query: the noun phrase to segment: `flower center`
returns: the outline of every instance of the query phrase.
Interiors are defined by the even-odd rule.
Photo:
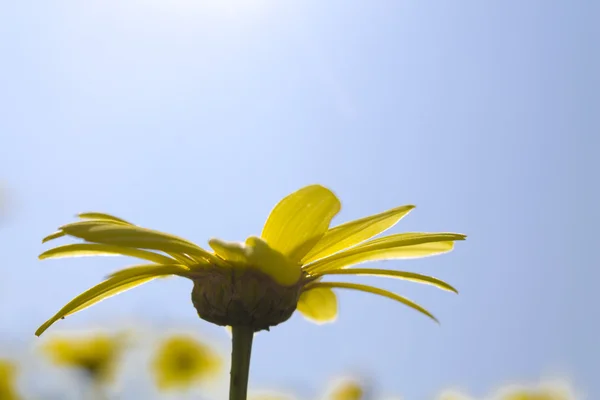
[[[192,279],[194,283],[192,294],[192,301],[200,317],[209,322],[224,326],[251,326],[255,331],[266,330],[289,319],[295,310],[305,279],[300,279],[296,284],[289,286],[283,286],[274,281],[270,276],[255,268],[235,268],[209,267],[194,271]]]
[[[179,372],[185,372],[194,369],[196,361],[193,355],[188,352],[182,352],[177,355],[174,361],[174,365],[175,369]]]

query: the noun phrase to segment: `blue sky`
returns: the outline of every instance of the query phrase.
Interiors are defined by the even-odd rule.
[[[282,196],[309,183],[322,183],[336,192],[344,204],[337,223],[408,203],[418,206],[394,231],[456,231],[470,235],[451,255],[380,265],[432,274],[453,283],[462,293],[456,296],[412,284],[383,281],[381,285],[419,301],[440,317],[441,326],[386,299],[342,291],[338,323],[319,327],[306,322],[299,316],[256,339],[251,386],[277,386],[313,396],[330,376],[356,370],[374,379],[381,392],[403,394],[408,399],[430,399],[439,389],[457,385],[478,396],[505,382],[536,381],[545,376],[564,376],[591,398],[600,398],[600,356],[597,285],[600,261],[593,236],[600,221],[598,179],[600,62],[598,4],[592,1],[378,1],[249,1],[137,0],[20,2],[0,3],[0,178],[9,191],[9,208],[0,230],[3,247],[0,288],[0,324],[4,340],[32,340],[34,329],[64,303],[127,261],[114,259],[86,259],[37,262],[41,238],[83,210],[107,211],[142,225],[174,233],[202,244],[213,236],[235,241],[259,232],[270,209]],[[61,330],[132,318],[159,325],[170,320],[218,336],[222,332],[197,319],[189,302],[190,282],[174,279],[141,287],[60,322]]]

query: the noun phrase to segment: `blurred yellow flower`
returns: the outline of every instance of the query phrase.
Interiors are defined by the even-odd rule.
[[[445,391],[444,391],[439,395],[437,399],[440,400],[473,400],[472,398],[460,392],[453,390],[447,390]]]
[[[295,398],[290,396],[281,394],[273,393],[268,393],[266,394],[259,394],[249,395],[248,400],[292,400]]]
[[[177,335],[169,338],[163,342],[153,360],[152,367],[157,386],[161,389],[187,389],[199,381],[205,380],[213,377],[220,372],[222,364],[221,358],[208,346],[199,342],[191,337],[184,335]]]
[[[508,392],[499,398],[502,400],[571,400],[572,396],[568,393],[564,391],[553,388],[539,388],[537,389],[515,389]]]
[[[17,370],[15,365],[11,362],[7,360],[0,359],[0,400],[17,400],[21,398],[18,395],[15,387]]]
[[[362,385],[358,382],[354,380],[344,380],[335,385],[328,397],[329,400],[362,400],[364,396],[364,390]]]
[[[91,379],[96,382],[105,383],[112,379],[123,345],[121,337],[101,334],[88,335],[90,336],[76,337],[63,336],[50,338],[42,348],[45,353],[55,365],[60,366],[69,367],[83,372]]]
[[[310,320],[321,323],[333,321],[337,314],[337,299],[332,289],[350,289],[383,296],[401,303],[435,319],[429,311],[405,297],[376,287],[347,282],[322,282],[323,277],[335,276],[369,275],[402,279],[432,285],[444,290],[456,292],[453,287],[438,279],[411,272],[366,268],[347,268],[370,261],[424,257],[451,251],[455,241],[464,240],[466,235],[451,233],[427,233],[419,232],[395,234],[373,239],[393,226],[413,209],[413,205],[406,205],[330,228],[331,221],[341,208],[340,200],[328,189],[319,185],[311,185],[292,193],[279,202],[268,217],[260,237],[252,236],[242,243],[210,239],[209,244],[213,252],[206,251],[197,245],[180,237],[141,227],[111,215],[94,212],[78,214],[84,220],[59,227],[58,231],[44,238],[43,242],[66,236],[83,239],[84,243],[61,245],[39,255],[40,259],[98,255],[119,255],[135,257],[151,263],[131,267],[115,272],[101,283],[76,297],[37,330],[36,335],[40,335],[56,321],[114,295],[159,277],[174,275],[193,280],[192,300],[200,317],[217,325],[246,327],[254,331],[267,329],[287,320],[296,309]]]

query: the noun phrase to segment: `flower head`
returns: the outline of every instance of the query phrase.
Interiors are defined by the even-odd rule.
[[[193,385],[195,382],[210,378],[220,371],[222,364],[220,357],[209,347],[186,335],[177,335],[169,338],[162,343],[152,362],[152,368],[157,385],[161,389],[186,389]]]
[[[11,362],[7,360],[0,359],[0,399],[5,400],[17,400],[20,398],[17,393],[15,386],[16,377],[17,369],[15,365]]]
[[[118,359],[122,349],[122,342],[120,337],[114,337],[103,334],[88,335],[90,336],[74,337],[62,336],[52,338],[46,342],[42,349],[55,365],[67,367],[83,372],[92,380],[98,382],[107,382],[112,378]]]
[[[454,241],[465,239],[465,235],[453,233],[401,233],[372,239],[394,225],[415,207],[410,204],[330,228],[331,221],[341,208],[338,198],[328,189],[319,185],[311,185],[292,193],[279,202],[268,217],[260,237],[251,237],[242,243],[228,242],[217,239],[209,240],[210,252],[183,238],[138,226],[108,214],[91,212],[80,214],[81,221],[61,226],[58,231],[44,238],[44,242],[64,236],[82,239],[83,243],[62,245],[40,254],[40,259],[95,255],[121,255],[139,258],[148,262],[118,271],[96,286],[76,297],[39,328],[35,334],[39,335],[57,320],[84,309],[106,298],[157,278],[172,275],[188,278],[193,281],[192,301],[202,319],[224,326],[248,326],[256,331],[269,328],[287,320],[297,308],[306,317],[317,322],[333,321],[337,313],[336,288],[362,291],[390,298],[435,319],[429,311],[405,297],[376,287],[353,283],[322,281],[329,276],[370,275],[403,279],[432,285],[445,290],[457,292],[453,287],[438,279],[410,272],[368,268],[348,268],[370,261],[423,257],[448,252],[453,248]]]

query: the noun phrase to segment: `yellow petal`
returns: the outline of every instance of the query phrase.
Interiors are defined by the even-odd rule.
[[[95,286],[89,289],[73,299],[56,314],[42,325],[36,332],[36,336],[39,336],[55,322],[69,315],[89,307],[98,302],[112,296],[147,282],[160,276],[170,275],[181,270],[179,266],[162,266],[151,265],[153,268],[151,272],[147,271],[142,271],[138,274],[125,274],[110,278]]]
[[[281,253],[271,248],[267,242],[257,237],[249,237],[245,243],[232,242],[228,242],[217,239],[211,239],[208,244],[214,249],[215,253],[233,265],[246,268],[249,267],[255,268],[268,275],[281,285],[285,286],[289,286],[297,283],[301,275],[301,269],[299,265]]]
[[[78,213],[78,218],[87,219],[98,220],[103,221],[134,226],[136,226],[132,223],[125,220],[109,214],[97,212]],[[188,265],[192,265],[196,264],[198,260],[195,260],[185,254],[178,253],[164,252],[179,262]]]
[[[403,233],[372,240],[363,244],[335,254],[331,256],[317,261],[304,268],[310,273],[314,273],[327,271],[338,269],[365,262],[392,259],[402,259],[424,257],[447,252],[452,250],[453,246],[453,241],[466,239],[464,235],[451,233]]]
[[[401,246],[412,245],[443,241],[457,241],[466,239],[466,235],[457,233],[437,232],[433,233],[423,232],[413,232],[409,233],[404,233],[391,235],[371,240],[358,247],[364,248],[381,249],[389,247],[391,243]]]
[[[316,274],[313,276],[317,277],[329,275],[360,275],[381,276],[400,279],[410,281],[432,285],[441,289],[453,292],[458,293],[456,289],[447,283],[439,279],[421,274],[409,272],[380,269],[354,268],[348,269],[341,269],[329,271],[320,274]]]
[[[268,242],[271,247],[296,261],[300,261],[326,232],[333,217],[339,212],[341,205],[336,196],[328,189],[319,185],[312,185],[303,188],[289,195],[280,201],[271,212],[265,224],[261,237]]]
[[[86,219],[99,220],[108,221],[116,223],[126,224],[129,225],[133,225],[133,224],[125,220],[109,214],[96,212],[87,212],[85,213],[81,213],[77,215],[79,218]]]
[[[82,221],[64,225],[59,228],[69,235],[86,239],[87,236],[100,239],[113,236],[135,236],[150,237],[158,239],[169,240],[189,244],[190,246],[199,248],[197,245],[180,237],[162,232],[136,226],[128,224],[116,223],[109,221],[96,221]]]
[[[301,276],[302,271],[300,265],[280,252],[270,247],[268,243],[257,237],[250,237],[245,241],[249,249],[248,259],[250,263],[258,268],[263,272],[267,274],[280,284],[285,286],[289,286],[297,283]]]
[[[125,268],[114,272],[108,275],[107,278],[112,278],[116,277],[123,278],[128,278],[145,275],[154,275],[158,273],[161,276],[176,275],[186,277],[190,269],[183,265],[178,264],[160,265],[148,264],[150,265],[137,265]]]
[[[388,291],[378,288],[366,285],[349,283],[335,282],[318,282],[310,285],[310,288],[337,288],[348,289],[366,292],[386,297],[399,302],[424,314],[437,322],[439,322],[431,313],[421,306],[404,297]]]
[[[239,267],[247,267],[249,263],[246,245],[243,243],[225,241],[215,238],[209,240],[209,245],[218,256],[232,264],[233,264]]]
[[[161,264],[175,264],[176,260],[166,256],[149,251],[126,247],[106,245],[102,244],[80,243],[76,244],[70,244],[57,247],[44,252],[39,257],[40,260],[45,259],[73,257],[90,256],[94,256],[98,255],[105,256],[116,256],[118,255],[134,257],[143,259]]]
[[[118,217],[116,217],[108,214],[95,212],[89,212],[87,213],[81,213],[77,215],[79,217],[83,219],[91,219],[96,221],[85,221],[88,222],[93,222],[101,224],[108,222],[119,224],[130,225],[134,225]],[[67,234],[63,231],[59,230],[42,239],[42,243],[65,236]]]
[[[167,253],[181,253],[186,254],[199,261],[204,261],[212,263],[216,265],[221,265],[220,259],[193,243],[179,237],[161,232],[135,226],[94,221],[85,221],[70,224],[60,227],[66,234],[92,242],[116,245],[130,247],[135,247],[163,251]]]
[[[211,264],[207,260],[198,258],[200,257],[194,258],[186,254],[173,252],[168,252],[166,251],[164,252],[170,256],[178,262],[184,265],[191,266],[189,267],[196,266],[200,267]]]
[[[348,222],[328,230],[325,234],[319,241],[302,260],[303,265],[325,257],[337,252],[356,245],[384,232],[395,225],[398,221],[416,207],[412,205],[406,205],[364,218]]]
[[[62,230],[61,230],[54,232],[47,236],[42,239],[42,243],[46,243],[48,241],[56,239],[62,237],[66,235]]]
[[[335,321],[337,314],[337,299],[335,294],[330,288],[324,287],[316,287],[317,284],[313,284],[313,288],[307,290],[302,293],[298,301],[297,310],[306,318],[316,323],[320,324]]]

